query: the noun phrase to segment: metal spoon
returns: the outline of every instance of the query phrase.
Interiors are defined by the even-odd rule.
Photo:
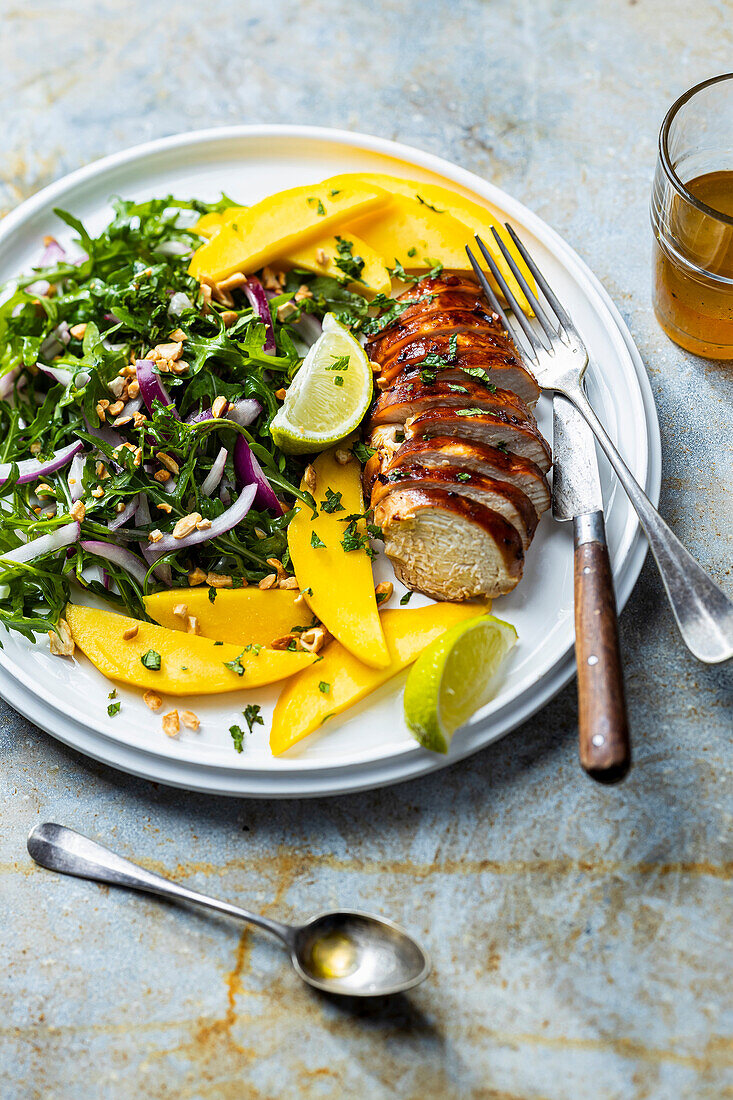
[[[290,926],[194,891],[142,868],[71,829],[54,823],[36,825],[30,833],[26,844],[31,857],[42,866],[58,872],[151,893],[177,901],[191,902],[254,924],[278,937],[288,948],[293,966],[304,981],[323,991],[347,996],[372,997],[394,994],[413,987],[428,977],[431,967],[428,953],[397,925],[386,919],[354,910],[342,910],[320,914],[301,926]]]

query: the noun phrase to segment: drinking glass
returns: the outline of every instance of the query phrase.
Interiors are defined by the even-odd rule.
[[[660,131],[659,150],[651,201],[651,217],[654,234],[653,255],[653,304],[657,319],[668,336],[686,350],[708,358],[733,360],[733,72],[701,82],[681,96],[668,111]]]

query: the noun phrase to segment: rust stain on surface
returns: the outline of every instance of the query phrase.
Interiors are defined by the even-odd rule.
[[[564,858],[527,860],[449,859],[433,863],[421,863],[409,860],[359,860],[309,852],[300,857],[300,862],[310,870],[322,868],[351,873],[372,874],[395,874],[426,878],[436,874],[465,876],[481,874],[508,875],[542,874],[551,875],[585,875],[591,877],[618,875],[668,876],[672,875],[709,877],[729,881],[733,875],[733,860],[716,864],[709,860],[657,862],[646,861],[602,860],[594,861]],[[231,859],[221,864],[206,861],[176,864],[173,868],[159,860],[141,858],[136,861],[145,869],[177,879],[184,879],[197,874],[212,877],[224,877],[234,871],[258,874],[282,870],[283,862],[296,858],[286,852],[276,857],[267,856]],[[0,874],[16,873],[27,876],[37,873],[49,874],[33,865],[25,862],[0,863]]]

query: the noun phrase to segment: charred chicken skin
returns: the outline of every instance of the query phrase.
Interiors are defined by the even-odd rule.
[[[368,442],[376,451],[364,470],[364,486],[398,577],[408,586],[438,599],[457,600],[501,595],[512,590],[521,578],[525,553],[550,499],[545,476],[552,456],[531,412],[540,390],[498,318],[485,303],[477,285],[464,276],[444,275],[423,279],[401,296],[400,303],[409,303],[394,322],[367,345],[368,356],[380,367],[376,381],[378,394],[371,411]]]

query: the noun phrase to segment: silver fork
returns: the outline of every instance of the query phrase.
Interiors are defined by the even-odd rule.
[[[533,325],[523,311],[483,241],[476,235],[476,241],[492,275],[511,308],[514,324],[508,317],[470,248],[466,245],[466,252],[483,291],[509,333],[529,358],[540,387],[562,394],[572,402],[590,426],[637,513],[655,559],[683,641],[696,658],[707,663],[718,663],[733,657],[733,604],[692,557],[659,514],[634,477],[609,437],[586,397],[581,383],[588,364],[588,353],[570,318],[511,226],[506,223],[506,229],[540,288],[552,318],[541,304],[496,230],[492,229],[495,240],[534,312],[542,333]],[[519,339],[519,327],[525,339]]]

